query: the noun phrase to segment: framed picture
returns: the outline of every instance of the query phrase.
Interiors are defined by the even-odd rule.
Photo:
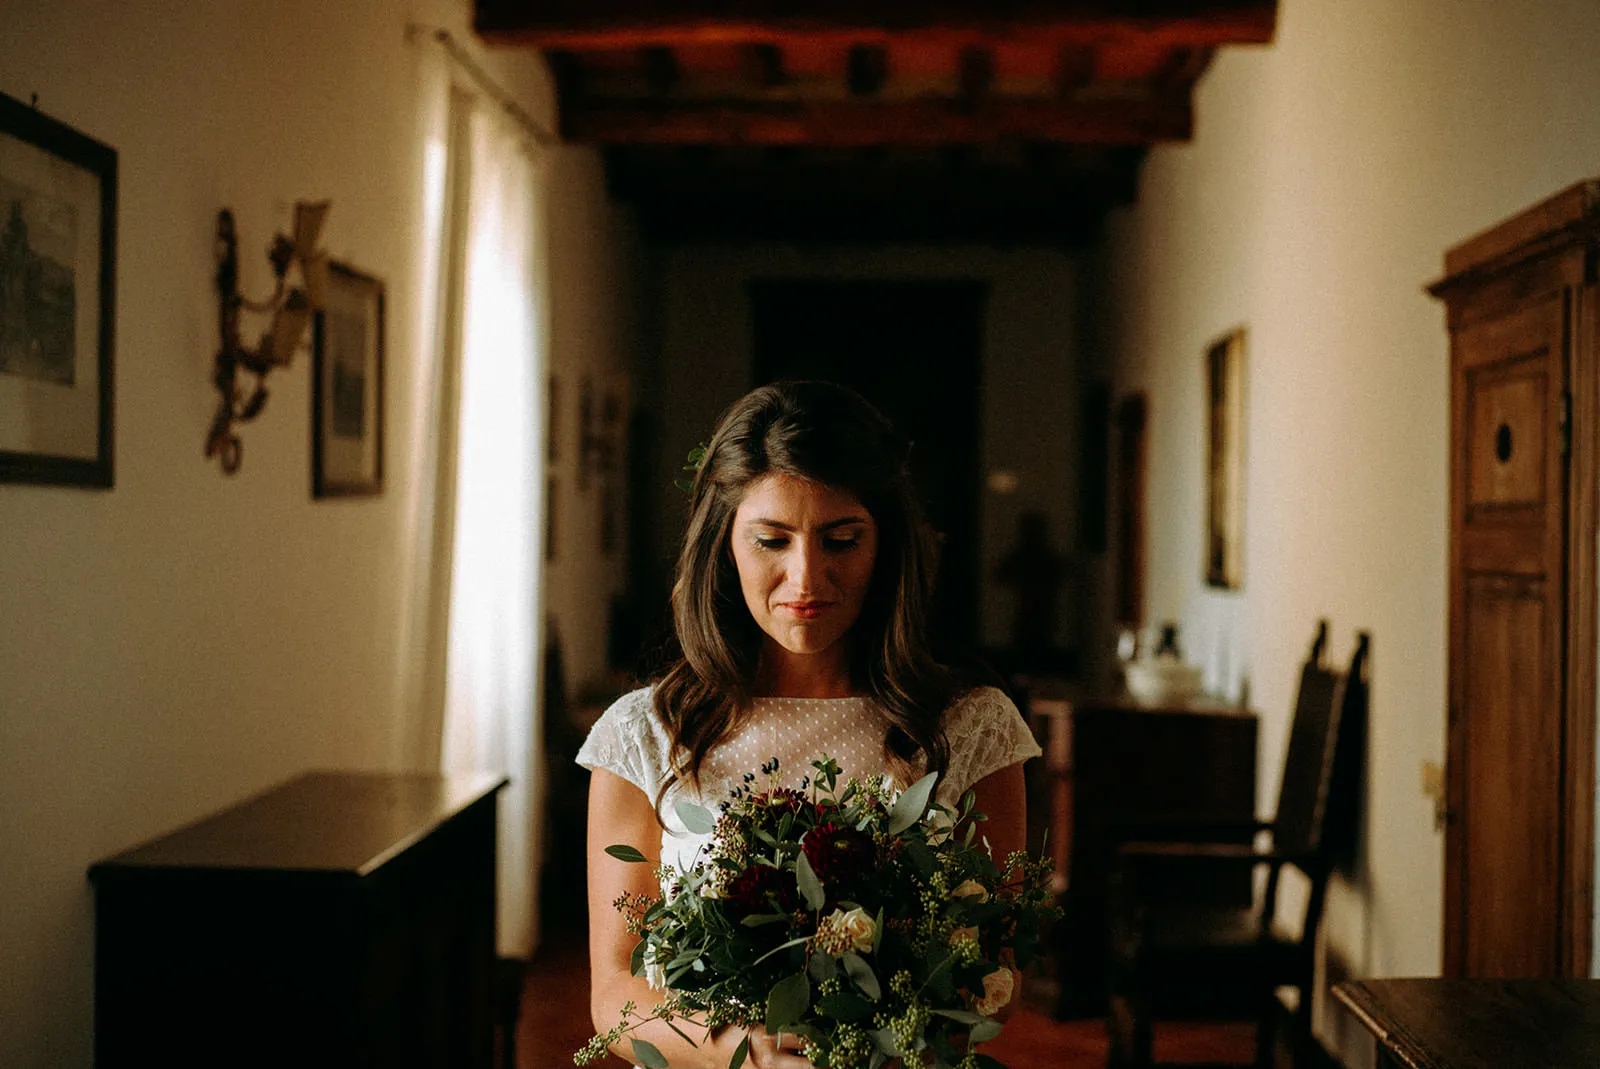
[[[377,494],[382,491],[384,408],[383,378],[385,290],[381,281],[341,264],[331,262],[325,307],[316,313],[314,328],[313,445],[313,496],[317,498]]]
[[[0,481],[110,488],[113,484],[113,352],[117,162],[116,151],[0,93]]]
[[[1209,586],[1237,591],[1242,584],[1242,552],[1244,493],[1244,447],[1246,331],[1242,327],[1211,343],[1206,354],[1208,421],[1207,466],[1206,470],[1207,510],[1205,577]]]

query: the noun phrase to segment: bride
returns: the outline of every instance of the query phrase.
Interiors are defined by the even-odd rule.
[[[993,687],[965,688],[929,651],[925,626],[934,568],[934,537],[909,486],[908,445],[877,410],[852,391],[823,382],[787,382],[758,388],[738,401],[721,417],[697,474],[672,596],[676,648],[656,681],[619,699],[599,719],[577,757],[592,773],[587,854],[592,1016],[601,1030],[617,1020],[627,1000],[646,1010],[661,999],[643,979],[629,975],[633,937],[612,904],[621,895],[655,894],[654,865],[625,864],[603,853],[609,843],[634,843],[653,863],[686,864],[704,841],[681,826],[672,804],[682,798],[714,807],[744,775],[777,758],[781,785],[799,787],[814,758],[825,752],[858,779],[887,770],[904,787],[930,770],[941,773],[936,797],[949,806],[973,787],[995,859],[1024,847],[1023,761],[1040,752],[1013,703]],[[693,1048],[660,1021],[634,1033],[658,1047],[675,1069],[724,1069],[744,1034],[727,1028]],[[794,1036],[770,1036],[758,1029],[750,1034],[750,1063],[759,1069],[808,1069]],[[613,1052],[626,1059],[632,1052],[625,1041]]]

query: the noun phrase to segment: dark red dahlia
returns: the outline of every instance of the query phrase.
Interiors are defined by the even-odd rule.
[[[874,865],[875,847],[872,838],[852,827],[839,825],[830,821],[820,825],[807,834],[802,843],[802,849],[814,872],[828,888],[831,895],[869,873]]]
[[[751,865],[727,883],[723,896],[732,919],[736,921],[755,914],[790,913],[798,908],[800,900],[794,874],[763,865]]]

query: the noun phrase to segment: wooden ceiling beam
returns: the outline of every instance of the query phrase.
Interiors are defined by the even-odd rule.
[[[1088,47],[1132,39],[1175,48],[1269,43],[1275,31],[1277,0],[1144,0],[1137,15],[1120,12],[1116,3],[1061,0],[1050,2],[987,4],[979,0],[918,3],[914,0],[821,0],[805,5],[805,15],[772,14],[772,10],[801,6],[730,0],[715,4],[682,2],[680,11],[654,0],[475,0],[475,29],[487,42],[553,49],[584,50],[707,45],[777,45],[798,41],[885,45],[889,40],[934,43],[950,46],[982,45],[1012,38]]]
[[[1192,135],[1192,107],[1187,94],[1157,99],[1131,98],[1081,100],[912,100],[887,104],[863,100],[794,101],[610,101],[591,98],[564,99],[561,111],[562,135],[571,142],[609,145],[804,145],[831,146],[983,144],[1000,140],[1124,144],[1187,140]]]

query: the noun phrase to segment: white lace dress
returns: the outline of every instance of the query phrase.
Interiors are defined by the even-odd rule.
[[[803,778],[813,772],[810,762],[824,753],[838,761],[844,777],[863,777],[884,772],[883,743],[886,725],[879,708],[869,697],[827,699],[756,698],[752,719],[738,736],[713,749],[702,766],[700,792],[680,782],[668,793],[660,812],[666,825],[661,842],[663,864],[688,865],[707,838],[689,833],[676,816],[673,803],[687,798],[713,809],[747,773],[759,773],[760,766],[776,757],[779,762],[778,785],[798,788]],[[967,693],[945,713],[944,722],[950,753],[949,766],[936,791],[937,800],[952,806],[966,790],[993,772],[1042,753],[1014,704],[1000,690],[986,686]],[[603,769],[633,783],[653,802],[669,768],[670,739],[652,711],[650,688],[638,689],[617,700],[598,720],[576,757],[586,769]]]

